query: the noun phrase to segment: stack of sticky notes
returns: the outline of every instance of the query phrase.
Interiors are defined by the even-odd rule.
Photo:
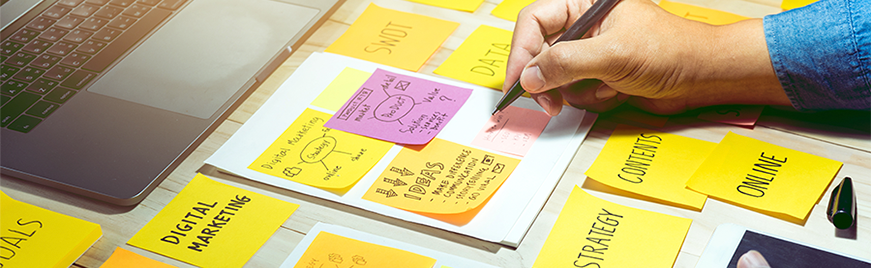
[[[54,212],[32,205],[12,199],[4,193],[0,192],[0,232],[0,267],[68,267],[102,236],[101,227],[97,224]]]

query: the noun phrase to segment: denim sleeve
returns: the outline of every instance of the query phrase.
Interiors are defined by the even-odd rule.
[[[797,110],[871,110],[871,0],[822,0],[808,6],[764,17],[763,22],[765,35],[770,57],[777,76],[792,104]]]

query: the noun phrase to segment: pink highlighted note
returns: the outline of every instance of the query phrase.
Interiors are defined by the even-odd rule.
[[[324,126],[330,128],[401,144],[426,144],[439,133],[462,106],[471,94],[473,90],[439,83],[419,78],[399,74],[377,69],[373,74],[363,85]]]
[[[504,152],[523,157],[532,146],[550,120],[550,116],[543,112],[513,106],[509,106],[502,111],[492,116],[472,142],[473,145]]]

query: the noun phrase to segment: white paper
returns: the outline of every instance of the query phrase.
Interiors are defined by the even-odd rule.
[[[348,67],[372,73],[378,68],[398,73],[427,79],[441,83],[473,89],[473,93],[457,114],[436,137],[464,145],[481,149],[470,144],[480,128],[489,120],[493,109],[503,93],[488,88],[407,71],[366,61],[329,53],[313,53],[276,91],[263,105],[234,135],[205,162],[225,172],[268,184],[371,211],[399,219],[422,224],[510,246],[518,246],[564,172],[595,120],[597,115],[570,107],[564,107],[560,115],[552,118],[539,138],[511,175],[495,193],[491,199],[469,223],[459,226],[444,222],[414,213],[362,199],[363,195],[397,154],[402,147],[397,144],[353,187],[343,195],[251,170],[246,168],[275,141],[298,116],[307,108],[330,113],[336,112],[309,105],[342,70]],[[535,102],[528,98],[520,98],[513,105],[529,109],[542,110]],[[489,150],[484,150],[501,155],[506,154]]]

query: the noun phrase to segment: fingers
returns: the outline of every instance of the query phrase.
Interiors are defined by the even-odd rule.
[[[622,49],[614,42],[610,42],[610,38],[606,36],[598,36],[593,38],[562,42],[542,51],[529,62],[520,76],[521,86],[530,93],[537,93],[558,87],[573,81],[590,78],[605,78],[609,69],[619,63],[618,58],[614,52]]]
[[[541,93],[531,94],[531,97],[544,109],[547,114],[551,116],[555,116],[559,114],[561,110],[563,103],[563,98],[561,94],[556,90],[552,90]]]
[[[770,266],[762,255],[758,251],[754,250],[750,250],[739,258],[737,266],[739,268],[770,268]]]
[[[560,92],[564,100],[574,107],[588,110],[596,112],[602,112],[610,110],[625,102],[627,95],[618,94],[616,90],[598,80],[592,79],[585,79],[555,89]]]

